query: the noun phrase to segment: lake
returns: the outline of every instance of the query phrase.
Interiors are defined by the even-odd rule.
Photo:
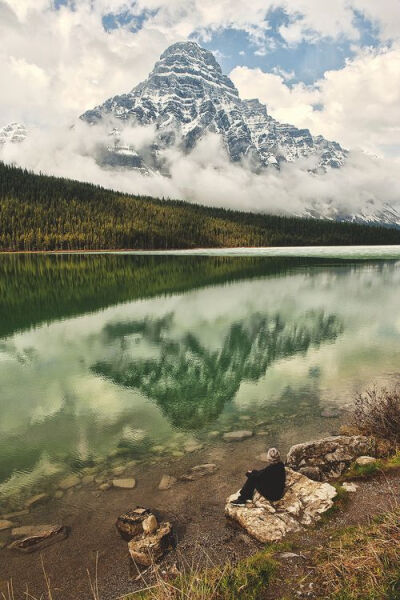
[[[224,446],[223,432],[248,429],[283,448],[306,437],[336,431],[356,393],[373,382],[388,380],[398,372],[400,361],[400,252],[397,248],[315,249],[294,249],[148,254],[1,255],[0,260],[0,506],[4,511],[21,508],[28,497],[44,491],[52,498],[60,498],[59,482],[70,474],[95,474],[101,480],[134,464],[137,474],[149,464],[186,456],[207,445]],[[320,415],[326,407],[338,408],[339,418],[325,419]]]

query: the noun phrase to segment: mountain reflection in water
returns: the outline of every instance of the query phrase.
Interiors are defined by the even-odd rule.
[[[258,423],[266,423],[272,440],[284,435],[289,423],[300,442],[304,426],[318,422],[322,405],[344,405],[361,387],[398,369],[400,354],[400,280],[398,264],[393,261],[362,262],[336,259],[174,256],[20,256],[0,256],[0,499],[13,494],[41,491],[45,481],[56,490],[57,481],[69,472],[97,464],[111,464],[115,457],[140,460],[184,452],[186,443],[210,443],[209,433],[219,435],[213,443],[219,444],[223,430],[256,428]]]
[[[104,332],[106,345],[117,343],[119,350],[113,351],[113,356],[108,361],[100,362],[93,366],[93,372],[108,378],[116,384],[139,390],[157,403],[169,421],[176,427],[186,429],[200,429],[217,418],[223,410],[225,403],[233,399],[243,381],[258,381],[274,361],[307,351],[310,346],[319,346],[322,342],[335,339],[342,330],[339,320],[333,315],[310,311],[292,321],[285,319],[278,313],[271,316],[257,313],[231,325],[217,350],[209,349],[192,333],[187,333],[178,342],[170,335],[174,318],[180,318],[172,313],[162,320],[125,323],[106,326]],[[127,339],[132,335],[152,346],[157,353],[157,357],[132,359]]]

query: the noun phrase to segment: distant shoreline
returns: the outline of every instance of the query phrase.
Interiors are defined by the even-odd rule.
[[[91,254],[95,255],[102,254],[175,256],[253,256],[276,257],[344,258],[365,259],[373,258],[392,259],[400,258],[400,245],[383,244],[375,245],[348,245],[306,246],[274,246],[224,247],[199,247],[187,249],[155,249],[151,250],[145,249],[100,249],[44,250],[36,250],[0,251],[0,255],[74,255]]]

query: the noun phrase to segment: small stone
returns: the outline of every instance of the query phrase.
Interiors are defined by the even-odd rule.
[[[139,535],[143,534],[143,522],[153,515],[150,510],[139,506],[119,516],[115,524],[119,533],[123,539],[128,540]]]
[[[150,535],[154,533],[156,531],[158,527],[158,523],[156,517],[152,514],[151,514],[143,520],[142,525],[143,531],[146,535]]]
[[[112,473],[117,476],[122,474],[125,470],[125,467],[123,466],[117,466],[112,469]]]
[[[128,545],[128,550],[133,561],[137,564],[148,567],[162,558],[167,551],[173,548],[174,542],[171,524],[167,522],[161,524],[158,530],[154,534],[137,539],[132,539]]]
[[[124,479],[113,479],[112,483],[113,487],[127,489],[134,489],[136,485],[136,480],[133,478],[126,478]]]
[[[0,520],[0,531],[4,531],[10,529],[14,526],[13,522],[12,522],[8,520]]]
[[[270,433],[266,430],[261,430],[256,433],[257,436],[266,436]]]
[[[48,494],[44,493],[42,493],[36,495],[32,497],[25,503],[25,508],[30,509],[34,507],[47,501],[49,498]]]
[[[321,417],[328,418],[336,418],[340,416],[340,412],[337,408],[333,407],[327,407],[321,411]]]
[[[55,498],[58,499],[62,498],[64,494],[65,493],[61,490],[57,490],[55,493]]]
[[[212,431],[208,433],[208,437],[211,439],[215,439],[215,438],[219,437],[220,433],[219,431]]]
[[[156,453],[163,453],[165,450],[166,449],[165,446],[159,445],[155,445],[157,446],[153,446],[151,450]]]
[[[356,464],[360,466],[364,466],[376,463],[376,458],[369,456],[361,456],[356,459]]]
[[[177,482],[177,478],[174,477],[170,475],[164,474],[162,477],[158,487],[159,490],[167,490],[169,489]]]
[[[101,484],[98,489],[101,491],[106,491],[110,489],[111,489],[112,486],[110,482],[105,482]]]
[[[351,482],[344,482],[342,485],[343,488],[348,492],[353,493],[357,491],[358,487],[355,483]]]
[[[188,442],[184,444],[184,449],[187,453],[191,453],[202,449],[203,447],[203,445],[197,442],[193,441],[194,442]]]
[[[300,555],[295,553],[289,552],[281,552],[283,553],[279,553],[278,556],[280,559],[287,560],[289,559],[304,558]]]
[[[80,483],[80,479],[77,475],[73,474],[71,474],[65,478],[59,483],[59,487],[63,490],[67,490],[76,486]]]
[[[171,456],[175,457],[176,458],[180,458],[184,456],[184,453],[181,451],[176,450],[176,451],[171,452]]]
[[[248,421],[252,418],[250,416],[246,415],[241,415],[239,418],[239,420],[244,421]]]
[[[225,441],[240,441],[249,438],[253,436],[253,431],[247,430],[241,430],[239,431],[233,431],[226,433],[222,436]]]
[[[83,485],[87,485],[94,482],[94,475],[87,475],[83,476],[82,480],[81,480]]]

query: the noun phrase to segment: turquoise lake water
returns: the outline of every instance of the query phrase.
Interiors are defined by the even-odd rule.
[[[208,440],[218,441],[225,430],[265,427],[277,432],[288,422],[300,432],[305,423],[317,422],[324,407],[346,408],[359,390],[375,381],[385,381],[398,374],[400,362],[400,250],[393,248],[320,249],[182,253],[168,256],[157,254],[4,255],[0,257],[0,503],[8,507],[41,490],[56,490],[58,481],[71,472],[79,472],[107,463],[154,460],[168,455],[180,456]]]

